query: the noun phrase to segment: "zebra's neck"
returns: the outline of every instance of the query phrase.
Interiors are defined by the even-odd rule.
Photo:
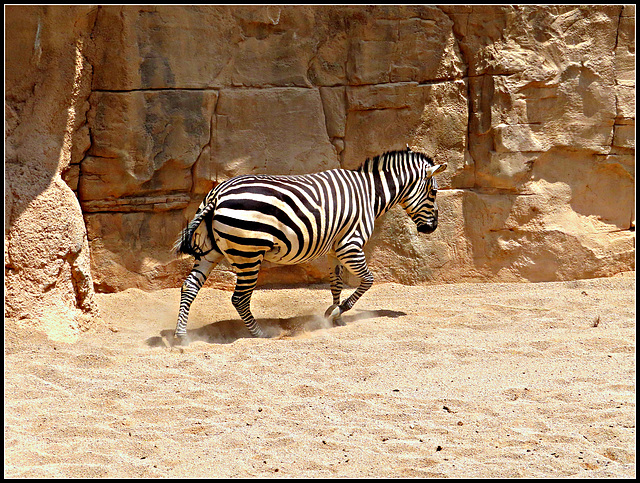
[[[372,159],[369,159],[357,170],[364,174],[373,196],[375,219],[382,215],[405,198],[420,177],[421,169],[418,154],[410,151],[394,151],[383,154]]]

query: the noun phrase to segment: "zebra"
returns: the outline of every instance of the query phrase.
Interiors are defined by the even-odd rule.
[[[367,265],[363,249],[373,232],[375,220],[397,204],[401,205],[416,224],[419,233],[432,233],[438,226],[438,209],[436,203],[437,184],[434,175],[446,169],[446,164],[437,164],[425,154],[413,151],[407,146],[406,150],[395,150],[367,159],[360,167],[352,170],[336,169],[306,175],[240,175],[218,184],[205,196],[196,213],[174,244],[176,255],[184,254],[195,257],[195,264],[182,285],[179,312],[174,337],[179,341],[185,337],[190,306],[212,270],[225,257],[238,276],[231,301],[252,336],[266,337],[250,311],[250,302],[262,263],[268,261],[278,264],[291,265],[310,261],[328,254],[330,269],[330,288],[333,302],[324,315],[335,326],[344,325],[341,315],[352,308],[361,296],[372,286],[373,276]],[[349,297],[341,301],[343,268],[359,278],[360,284]]]

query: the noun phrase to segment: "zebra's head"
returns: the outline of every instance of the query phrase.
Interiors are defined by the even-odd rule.
[[[436,196],[438,187],[434,175],[445,170],[447,166],[446,164],[436,164],[427,156],[421,153],[412,152],[407,149],[416,162],[416,171],[417,175],[414,183],[404,199],[401,202],[401,206],[405,209],[409,216],[416,224],[419,233],[432,233],[438,227],[438,210],[436,202]]]

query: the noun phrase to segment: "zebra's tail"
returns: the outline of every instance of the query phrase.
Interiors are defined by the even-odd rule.
[[[204,219],[215,207],[216,203],[212,201],[201,210],[189,223],[186,228],[183,229],[180,235],[173,245],[173,252],[177,255],[183,254],[193,256],[199,259],[199,258],[213,250],[218,250],[215,242],[211,236],[209,236],[212,246],[211,250],[204,251],[197,243],[194,243],[194,234]]]

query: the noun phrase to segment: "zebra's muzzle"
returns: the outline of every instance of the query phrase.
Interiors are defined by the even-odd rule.
[[[438,225],[437,219],[430,223],[426,223],[418,224],[417,226],[417,230],[419,233],[423,233],[427,234],[431,233],[435,231]]]

